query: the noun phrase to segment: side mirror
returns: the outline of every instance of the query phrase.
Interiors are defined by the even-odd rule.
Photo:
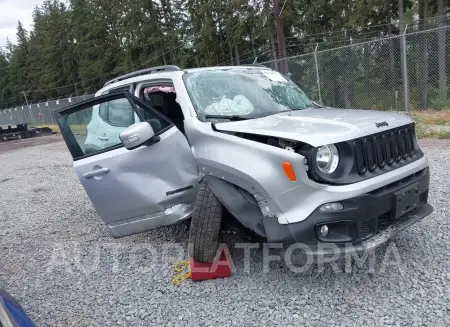
[[[147,122],[140,122],[129,127],[122,132],[121,132],[119,136],[122,143],[125,147],[129,150],[136,148],[148,141],[155,135],[154,131],[151,125]]]

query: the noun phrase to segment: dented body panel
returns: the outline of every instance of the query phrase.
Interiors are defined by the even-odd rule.
[[[235,122],[228,122],[215,124],[217,129],[223,131],[230,131],[271,136],[304,142],[313,146],[317,146],[345,141],[376,133],[386,129],[390,129],[410,124],[414,121],[408,116],[403,114],[390,112],[382,112],[367,110],[322,108],[312,108],[308,109],[287,112],[250,120]],[[378,123],[384,123],[383,126],[377,127]]]
[[[116,237],[133,234],[137,232],[175,223],[189,216],[193,209],[198,183],[197,165],[193,157],[185,138],[176,128],[174,126],[160,136],[161,141],[149,147],[144,146],[131,151],[123,147],[79,160],[74,162],[75,170],[80,180],[96,210],[108,226],[112,235]],[[86,178],[82,176],[87,172],[95,170],[97,167],[107,167],[110,171],[104,175],[92,178]],[[177,149],[176,156],[177,160],[173,160],[175,155],[167,149]],[[181,192],[170,194],[180,188],[189,188]]]
[[[428,167],[428,160],[424,157],[408,165],[370,179],[348,185],[337,186],[320,184],[311,180],[307,173],[308,168],[304,162],[304,157],[297,153],[255,142],[224,133],[217,133],[211,128],[210,123],[200,122],[196,119],[188,119],[185,123],[187,135],[190,141],[194,156],[199,166],[200,177],[211,176],[224,180],[246,190],[255,197],[264,216],[275,216],[280,224],[296,223],[305,220],[317,208],[325,203],[342,200],[372,191],[406,177]],[[283,161],[291,162],[295,170],[297,180],[293,182],[287,179],[281,167]],[[215,124],[217,128],[225,125],[234,123]]]
[[[375,139],[395,129],[413,129],[413,122],[409,116],[398,113],[326,108],[315,105],[300,91],[282,101],[271,103],[278,111],[258,117],[249,115],[265,113],[258,106],[266,103],[267,94],[255,93],[252,83],[256,81],[263,91],[269,94],[270,84],[287,83],[290,93],[296,90],[283,76],[267,68],[255,67],[214,67],[212,68],[161,72],[132,77],[109,84],[97,92],[97,97],[117,87],[131,87],[136,98],[140,97],[140,90],[154,81],[170,82],[176,92],[176,99],[184,118],[182,132],[174,126],[160,135],[161,141],[129,151],[122,147],[75,161],[74,165],[78,175],[97,211],[108,226],[113,237],[124,236],[175,223],[191,216],[199,182],[206,182],[224,206],[245,226],[272,241],[301,241],[306,238],[316,239],[316,225],[346,219],[346,215],[352,213],[351,223],[359,229],[366,218],[370,218],[368,231],[389,208],[395,208],[394,202],[404,183],[412,187],[420,184],[421,217],[409,214],[416,222],[433,210],[427,202],[429,178],[428,163],[422,152],[404,164],[386,169],[378,158],[372,171],[379,168],[381,173],[344,184],[329,183],[313,174],[318,165],[312,156],[320,146],[350,142],[342,146],[340,167],[347,165],[341,172],[350,174],[356,163],[354,141],[366,142],[368,137]],[[248,90],[248,98],[241,95],[224,96],[220,86],[221,78],[234,69],[242,76],[248,70],[249,85],[239,85]],[[194,90],[188,90],[186,79],[187,74],[217,70],[217,84],[211,87],[198,76],[191,81]],[[331,202],[344,203],[342,212],[327,215],[320,211],[321,206]],[[88,179],[83,175],[94,169],[105,166],[116,173]],[[203,88],[215,96],[204,96],[214,101],[200,104],[191,93],[202,94]],[[292,168],[296,178],[290,179],[282,168],[287,161]],[[291,98],[296,98],[301,108],[289,108]],[[381,208],[383,212],[377,212],[376,217],[369,217],[371,212]],[[380,204],[373,210],[369,205],[372,200]],[[213,116],[218,114],[228,118],[216,120]],[[233,115],[241,110],[244,116]],[[409,226],[408,221],[397,226]]]

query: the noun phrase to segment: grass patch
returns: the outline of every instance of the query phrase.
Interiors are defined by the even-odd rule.
[[[60,130],[58,125],[56,124],[47,124],[45,125],[33,125],[33,127],[41,128],[42,127],[49,127],[53,132],[60,133]]]
[[[426,138],[445,139],[450,139],[450,129],[437,129],[420,123],[416,125],[416,129],[417,137],[420,138]]]
[[[424,111],[412,111],[410,114],[412,117],[417,123],[429,125],[433,125],[450,126],[450,110],[444,110],[440,111],[434,110],[428,110]]]
[[[86,136],[87,135],[87,131],[86,129],[87,125],[79,124],[70,125],[70,129],[71,128],[73,133],[77,135],[82,135]],[[49,127],[53,132],[60,133],[60,130],[58,125],[54,124],[49,124],[45,125],[36,125],[32,127]]]

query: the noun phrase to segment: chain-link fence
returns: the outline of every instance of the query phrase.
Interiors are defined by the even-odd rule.
[[[4,110],[0,110],[0,125],[5,125],[27,123],[35,126],[46,125],[55,125],[56,123],[53,113],[60,109],[93,97],[95,95],[93,94],[73,97],[41,102],[8,109]]]
[[[316,48],[315,52],[264,63],[265,65],[288,74],[313,100],[328,106],[340,108],[358,108],[382,110],[396,110],[450,109],[449,87],[450,83],[450,25],[421,31],[414,31],[406,34],[320,51]],[[93,94],[25,105],[0,111],[0,125],[8,124],[29,123],[33,125],[44,125],[55,124],[53,112],[68,105],[93,97]]]
[[[450,109],[450,100],[448,96],[450,81],[450,26],[446,26],[423,31],[416,32],[320,51],[279,60],[262,63],[268,66],[288,74],[293,81],[299,85],[313,100],[328,106],[342,108],[358,108],[384,110],[400,110]]]

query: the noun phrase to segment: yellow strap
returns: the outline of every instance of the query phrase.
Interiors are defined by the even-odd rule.
[[[189,269],[190,267],[190,262],[186,260],[180,260],[175,263],[175,269],[174,269],[177,274],[172,280],[172,284],[175,285],[179,285],[187,279],[191,277],[191,273]],[[188,270],[186,272],[182,272],[186,270]]]

